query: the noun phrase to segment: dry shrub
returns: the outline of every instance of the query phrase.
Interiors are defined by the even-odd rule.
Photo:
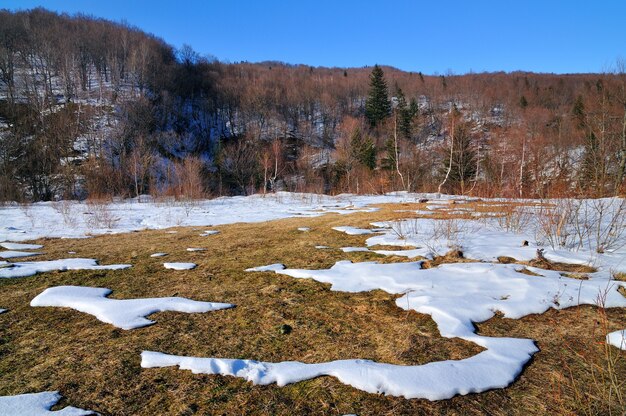
[[[574,342],[567,338],[563,339],[566,354],[562,358],[561,369],[553,371],[552,378],[553,395],[560,407],[560,414],[583,415],[613,415],[622,416],[626,414],[626,378],[621,370],[624,364],[624,353],[606,342],[606,336],[610,331],[610,325],[604,305],[609,288],[598,295],[597,304],[597,323],[592,332],[582,337],[582,341]],[[582,371],[589,375],[588,379],[582,381],[577,375]]]
[[[105,199],[90,198],[86,202],[88,210],[85,214],[85,221],[90,228],[106,228],[110,229],[115,228],[116,224],[119,222],[120,218],[115,216],[110,206],[110,201]]]
[[[612,198],[608,199],[584,200],[565,199],[557,201],[552,209],[543,209],[539,212],[538,219],[537,240],[548,244],[553,248],[581,249],[586,248],[599,253],[620,248],[626,244],[626,200],[621,198]]]

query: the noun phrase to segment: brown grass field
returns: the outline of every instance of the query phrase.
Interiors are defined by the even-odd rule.
[[[59,389],[66,399],[61,405],[72,405],[110,415],[237,415],[241,414],[272,415],[324,414],[393,415],[445,414],[458,415],[508,415],[599,414],[624,415],[626,353],[603,343],[605,332],[626,328],[626,311],[585,306],[512,320],[498,317],[477,325],[481,335],[533,338],[540,349],[517,381],[507,388],[435,402],[368,394],[327,376],[286,386],[256,386],[238,378],[195,374],[173,368],[141,369],[139,356],[142,350],[207,357],[244,358],[268,361],[296,360],[310,363],[338,359],[361,358],[406,365],[469,357],[479,352],[481,347],[461,340],[441,338],[431,317],[397,308],[394,296],[381,291],[353,294],[330,291],[328,286],[308,279],[297,279],[272,273],[245,273],[246,268],[280,262],[292,268],[328,268],[339,260],[408,261],[403,258],[388,258],[371,253],[342,253],[338,247],[363,245],[367,236],[350,236],[330,229],[340,224],[367,227],[370,222],[411,216],[397,209],[424,209],[424,204],[381,205],[381,211],[343,216],[331,214],[316,218],[295,218],[255,224],[236,224],[218,227],[220,234],[200,238],[201,228],[176,228],[176,235],[157,230],[81,239],[43,239],[45,254],[35,260],[83,257],[99,259],[100,264],[129,263],[134,267],[119,271],[74,271],[46,273],[20,279],[0,279],[0,307],[10,310],[0,316],[0,396]],[[198,314],[163,312],[150,316],[157,324],[127,332],[71,309],[29,307],[29,301],[45,289],[56,285],[80,285],[112,288],[114,298],[181,296],[197,300],[234,303],[235,309]],[[197,262],[198,267],[190,271],[165,270],[163,261]],[[281,334],[279,327],[285,323],[293,327],[291,334]],[[206,252],[187,252],[186,247],[206,247]],[[150,258],[157,250],[169,253],[165,258]],[[312,227],[310,232],[296,231],[303,226]],[[328,245],[332,249],[315,249],[315,245]]]

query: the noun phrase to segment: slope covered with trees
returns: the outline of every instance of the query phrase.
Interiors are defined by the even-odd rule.
[[[402,190],[470,193],[474,195],[540,197],[567,195],[613,195],[624,191],[626,166],[626,74],[622,65],[611,73],[558,75],[517,72],[430,76],[389,67],[359,68],[322,68],[273,62],[255,63],[224,63],[196,54],[189,46],[177,51],[165,42],[128,25],[85,16],[68,16],[37,9],[23,12],[0,11],[0,200],[36,200],[148,194],[192,198],[212,194],[268,192],[278,189],[334,193]]]

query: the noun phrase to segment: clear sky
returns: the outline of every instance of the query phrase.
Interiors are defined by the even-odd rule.
[[[430,74],[525,70],[557,73],[608,71],[618,58],[626,59],[626,0],[587,0],[473,1],[469,0],[421,1],[283,0],[220,0],[0,0],[0,8],[25,9],[41,6],[53,10],[73,14],[79,12],[118,21],[122,20],[160,37],[177,48],[187,43],[201,55],[212,55],[225,62],[274,60],[320,66],[358,67],[377,63]]]

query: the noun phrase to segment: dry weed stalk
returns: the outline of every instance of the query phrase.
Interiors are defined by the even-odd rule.
[[[607,294],[613,288],[609,285],[614,284],[609,282],[606,288],[598,294],[597,303],[597,316],[596,325],[590,334],[583,334],[581,343],[576,343],[564,339],[565,348],[570,359],[562,359],[562,372],[556,371],[553,375],[552,385],[553,389],[553,396],[560,407],[561,413],[566,414],[574,414],[595,415],[602,414],[624,416],[626,407],[626,379],[619,369],[623,366],[624,355],[620,350],[606,343],[606,336],[610,331],[609,321],[605,307]],[[587,373],[589,380],[580,380],[575,374],[580,374],[581,369]],[[599,354],[598,348],[603,349]]]

